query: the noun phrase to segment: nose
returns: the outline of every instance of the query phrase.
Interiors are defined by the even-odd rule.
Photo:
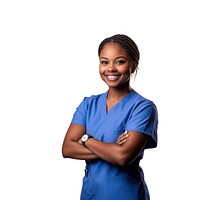
[[[110,63],[110,64],[107,69],[107,71],[111,72],[116,71],[117,71],[116,67],[114,63]]]

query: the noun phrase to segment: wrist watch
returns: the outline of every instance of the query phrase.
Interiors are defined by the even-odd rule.
[[[88,134],[84,134],[81,139],[83,145],[85,146],[85,142],[90,138],[94,138],[92,136]]]

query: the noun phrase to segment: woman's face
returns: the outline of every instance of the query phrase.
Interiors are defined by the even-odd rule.
[[[100,75],[103,81],[111,88],[119,88],[119,87],[124,85],[125,84],[129,85],[129,82],[132,70],[131,71],[130,61],[128,56],[126,52],[122,46],[116,43],[109,43],[105,44],[100,53],[99,60],[100,58],[99,71]]]

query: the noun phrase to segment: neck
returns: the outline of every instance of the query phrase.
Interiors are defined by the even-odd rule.
[[[108,99],[120,99],[127,95],[128,94],[132,91],[134,90],[129,86],[128,87],[122,88],[118,89],[120,88],[109,88],[108,95]]]

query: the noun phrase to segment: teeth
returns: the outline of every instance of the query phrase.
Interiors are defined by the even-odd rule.
[[[119,76],[107,76],[109,80],[116,80],[118,77]]]

